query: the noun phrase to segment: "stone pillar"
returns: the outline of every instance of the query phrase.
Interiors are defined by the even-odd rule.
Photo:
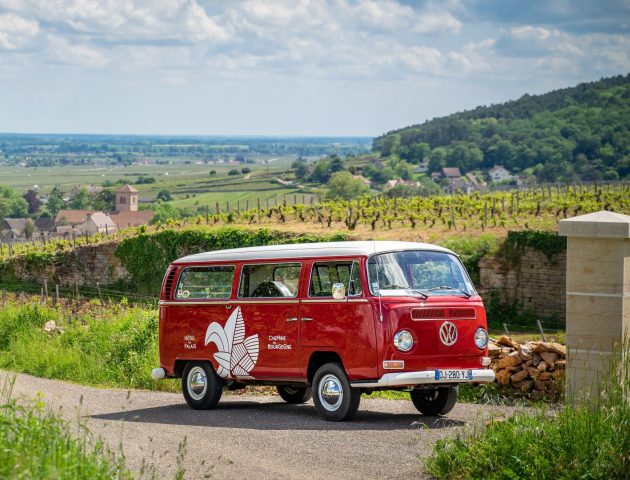
[[[630,326],[630,216],[606,211],[601,211],[560,221],[559,234],[567,237],[566,319],[568,360],[567,367],[567,395],[573,398],[587,394],[596,394],[599,378],[606,373],[611,363],[613,351],[617,353]]]

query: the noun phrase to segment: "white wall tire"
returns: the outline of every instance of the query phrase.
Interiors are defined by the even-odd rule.
[[[313,379],[313,401],[318,411],[323,418],[328,421],[341,421],[351,419],[356,413],[359,406],[361,393],[359,389],[352,388],[348,380],[345,372],[341,364],[337,363],[327,363],[318,369]]]
[[[212,409],[216,407],[222,395],[223,382],[218,376],[209,362],[188,362],[185,367],[182,376],[182,389],[183,395],[188,405],[192,408],[198,410]]]

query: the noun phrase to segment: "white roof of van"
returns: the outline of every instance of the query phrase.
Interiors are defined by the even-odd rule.
[[[334,257],[361,256],[379,253],[408,250],[423,250],[453,253],[452,251],[436,245],[423,243],[395,241],[347,241],[343,242],[330,242],[275,245],[219,250],[187,256],[172,262],[177,264],[218,261],[240,261],[301,258]]]

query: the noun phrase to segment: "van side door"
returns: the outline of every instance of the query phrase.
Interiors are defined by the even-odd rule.
[[[297,380],[301,378],[298,362],[298,350],[299,327],[298,316],[299,308],[298,290],[302,264],[299,260],[288,262],[253,262],[242,265],[238,289],[238,297],[234,302],[235,308],[239,310],[246,339],[257,335],[256,363],[247,374],[257,380]]]
[[[312,261],[308,266],[310,270],[307,297],[302,300],[300,310],[301,342],[300,346],[303,369],[308,364],[308,360],[314,351],[332,351],[339,354],[347,371],[353,379],[368,379],[377,377],[377,356],[374,320],[371,306],[364,293],[367,289],[363,285],[360,259],[335,259],[333,260]],[[333,299],[332,290],[335,283],[344,283],[346,295],[343,299]]]

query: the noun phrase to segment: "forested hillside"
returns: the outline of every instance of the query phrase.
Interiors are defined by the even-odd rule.
[[[374,140],[373,149],[384,157],[396,156],[411,163],[428,162],[429,172],[438,171],[442,166],[457,167],[464,171],[490,168],[494,165],[501,165],[513,172],[527,172],[535,175],[541,181],[612,180],[630,177],[630,75],[621,75],[550,92],[542,95],[525,95],[517,100],[495,105],[478,107],[473,110],[461,112],[390,132]]]

